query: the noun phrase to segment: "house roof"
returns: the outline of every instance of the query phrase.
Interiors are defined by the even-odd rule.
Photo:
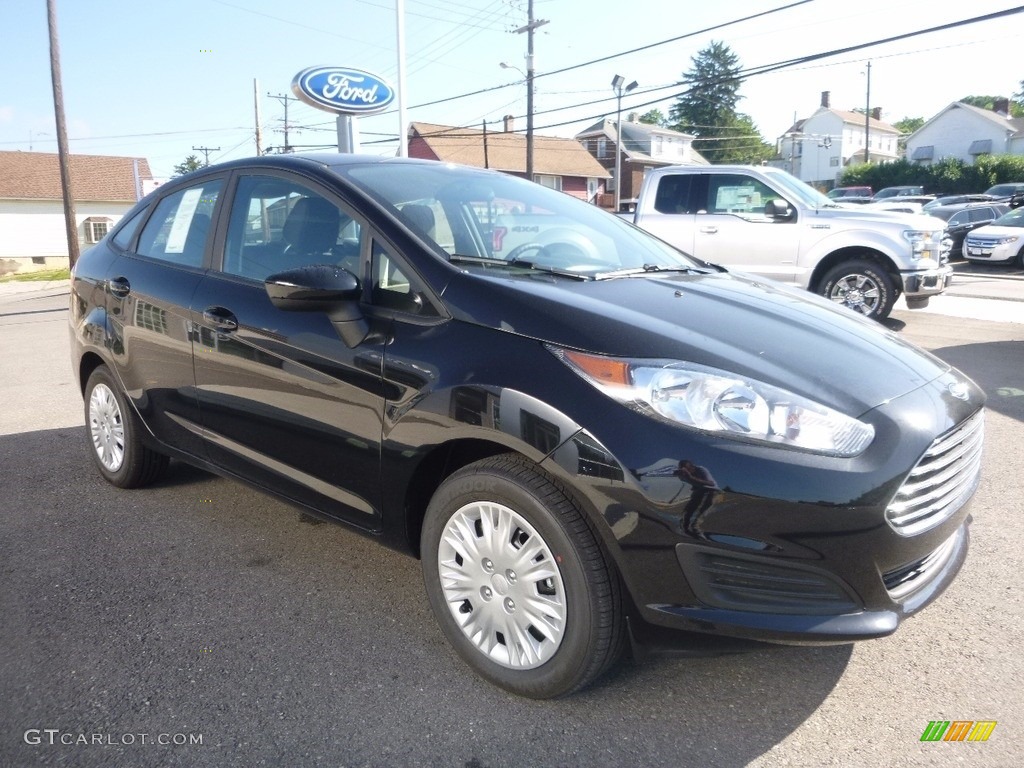
[[[785,133],[798,133],[803,131],[807,121],[816,116],[823,113],[830,113],[842,119],[844,123],[862,127],[865,123],[865,117],[863,113],[823,107],[819,107],[811,116],[797,121],[788,129]],[[870,130],[898,135],[901,131],[890,124],[873,118],[869,118],[869,124]]]
[[[657,135],[668,137],[679,138],[689,144],[695,139],[694,135],[665,128],[655,125],[629,121],[622,121],[622,150],[629,160],[636,162],[657,164],[661,165],[678,163],[678,158],[670,159],[653,157],[648,151],[651,147],[653,137]],[[606,117],[576,135],[577,140],[599,137],[604,137],[614,142],[618,140],[615,119]],[[710,164],[707,160],[690,145],[691,164]]]
[[[499,131],[487,131],[487,155],[485,164],[483,130],[415,122],[411,124],[412,133],[423,140],[441,161],[494,169],[507,172],[524,173],[526,166],[526,138],[524,134]],[[611,174],[575,139],[546,136],[534,134],[534,172],[547,175],[595,178],[609,178]]]
[[[908,144],[913,143],[915,136],[944,115],[956,109],[962,110],[982,118],[1013,135],[1018,136],[1024,133],[1024,118],[1011,118],[990,110],[959,102],[952,102],[926,121],[920,128],[908,137]]]
[[[152,179],[152,174],[146,158],[71,154],[70,167],[75,201],[135,202],[138,198],[135,167],[137,163],[139,181]],[[59,200],[63,198],[58,158],[58,154],[26,152],[6,152],[0,152],[0,199],[20,199]]]

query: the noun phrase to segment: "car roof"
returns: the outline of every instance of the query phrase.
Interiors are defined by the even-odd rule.
[[[927,213],[947,219],[960,211],[979,208],[990,208],[994,210],[998,216],[1010,210],[1006,204],[990,202],[969,202],[967,203],[956,203],[937,206],[928,210]]]

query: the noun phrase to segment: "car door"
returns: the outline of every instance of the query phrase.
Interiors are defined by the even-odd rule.
[[[767,202],[784,196],[759,179],[738,171],[708,173],[705,195],[695,215],[693,254],[703,260],[726,265],[734,270],[748,272],[780,280],[792,284],[802,284],[801,277],[807,269],[799,264],[801,233],[798,210],[793,206],[794,214],[790,219],[777,219],[764,214]]]
[[[108,310],[111,325],[110,360],[123,389],[150,430],[162,443],[194,455],[202,455],[203,445],[196,432],[200,419],[195,395],[192,355],[193,335],[189,308],[195,291],[206,271],[211,228],[226,178],[222,175],[206,178],[169,191],[151,206],[152,211],[138,235],[131,237],[107,274]]]
[[[279,172],[239,173],[223,237],[217,241],[220,269],[214,270],[201,282],[190,305],[197,330],[195,362],[196,386],[209,458],[219,467],[246,480],[361,527],[377,531],[380,526],[380,438],[384,400],[381,372],[386,323],[375,322],[367,339],[353,348],[345,346],[325,312],[282,311],[271,303],[262,281],[271,274],[303,266],[327,263],[346,267],[362,278],[367,251],[367,224],[325,190],[306,180]]]

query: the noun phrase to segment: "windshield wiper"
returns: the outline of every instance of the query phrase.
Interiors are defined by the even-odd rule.
[[[606,272],[598,273],[594,275],[594,279],[609,279],[621,277],[626,277],[647,275],[655,273],[682,273],[703,274],[708,271],[697,267],[665,267],[653,264],[646,264],[642,267],[636,268],[627,268]]]
[[[459,254],[452,254],[448,256],[450,262],[469,264],[486,267],[498,267],[526,269],[530,271],[560,276],[583,281],[593,279],[591,275],[584,274],[560,268],[543,266],[527,260],[518,259],[510,261],[501,258],[489,257],[470,256]]]

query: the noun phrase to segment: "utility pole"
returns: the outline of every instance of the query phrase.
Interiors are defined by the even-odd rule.
[[[51,74],[57,133],[58,157],[61,179],[69,257],[69,265],[73,268],[79,258],[79,247],[75,205],[72,184],[62,89],[55,0],[47,0],[47,7],[50,53]]]
[[[871,61],[867,63],[866,99],[865,118],[865,136],[864,161],[866,164],[870,162],[869,151],[870,123],[870,117],[871,113],[870,106]]]
[[[262,147],[262,134],[260,110],[259,99],[258,95],[259,89],[259,85],[258,80],[254,78],[253,85],[254,102],[255,126],[256,156],[261,156],[263,152]]]
[[[278,100],[284,105],[284,145],[283,152],[288,153],[292,152],[289,139],[288,105],[290,101],[299,101],[299,99],[283,94],[274,94],[268,93],[267,96]]]
[[[220,151],[220,147],[215,148],[203,147],[198,147],[192,146],[193,151],[198,151],[204,153],[204,167],[209,167],[209,154],[212,152]]]
[[[398,71],[398,91],[397,96],[399,125],[399,138],[398,157],[408,157],[408,138],[405,57],[405,30],[404,17],[405,13],[404,0],[396,0],[397,61]]]
[[[534,160],[534,135],[533,131],[534,113],[534,30],[548,23],[548,20],[534,20],[534,0],[528,0],[528,24],[515,30],[515,34],[527,32],[528,43],[526,80],[527,88],[526,173],[528,180],[533,180]]]

